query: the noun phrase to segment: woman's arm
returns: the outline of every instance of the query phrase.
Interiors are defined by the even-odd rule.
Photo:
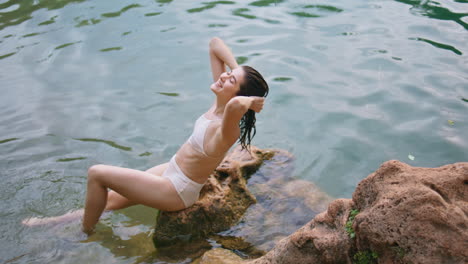
[[[220,133],[222,138],[230,143],[234,144],[239,137],[240,133],[239,123],[244,114],[250,109],[258,113],[263,109],[265,97],[248,96],[236,96],[230,100],[226,106],[221,127]]]
[[[224,42],[224,41],[217,37],[211,39],[209,46],[209,49],[211,68],[213,79],[215,81],[217,81],[222,73],[226,71],[225,65],[227,65],[231,70],[238,67],[237,63],[234,56],[228,46]]]

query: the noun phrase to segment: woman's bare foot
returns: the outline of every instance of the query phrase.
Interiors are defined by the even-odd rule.
[[[69,212],[63,215],[54,217],[39,218],[35,217],[30,218],[22,220],[22,224],[30,227],[46,225],[53,224],[57,224],[69,222],[82,218],[84,211],[84,209],[80,209],[78,210]]]

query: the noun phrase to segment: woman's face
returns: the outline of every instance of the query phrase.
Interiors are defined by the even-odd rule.
[[[237,93],[240,89],[240,85],[244,80],[244,70],[240,67],[238,67],[233,70],[229,72],[225,72],[221,74],[218,80],[211,85],[211,90],[218,96],[224,96],[228,98],[235,97]]]

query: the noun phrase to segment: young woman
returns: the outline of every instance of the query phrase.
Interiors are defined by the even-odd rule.
[[[88,169],[87,191],[82,226],[84,232],[89,233],[93,230],[103,211],[121,209],[137,204],[141,204],[165,211],[177,211],[189,207],[198,200],[200,191],[209,176],[221,162],[227,152],[238,140],[243,148],[248,148],[255,133],[255,114],[262,110],[266,96],[269,90],[267,83],[257,71],[248,66],[239,66],[230,50],[221,39],[215,37],[210,41],[209,49],[212,75],[214,82],[210,87],[216,98],[212,106],[196,120],[193,132],[189,139],[185,142],[168,163],[161,164],[146,171],[142,171],[105,165],[95,165]],[[72,217],[70,213],[61,217],[66,218]],[[231,70],[226,72],[226,64]],[[34,224],[32,220],[24,223]]]

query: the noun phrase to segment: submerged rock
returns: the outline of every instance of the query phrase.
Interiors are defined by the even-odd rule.
[[[348,199],[340,199],[334,201],[329,205],[328,210],[316,216],[314,219],[286,238],[282,239],[275,247],[264,256],[251,262],[256,264],[271,263],[329,263],[351,263],[350,259],[348,256],[351,246],[350,240],[344,228],[347,218],[352,206],[352,201]]]
[[[251,262],[256,264],[265,263],[349,263],[353,262],[370,263],[468,263],[468,257],[468,178],[468,163],[457,163],[437,168],[421,168],[413,167],[398,161],[387,161],[378,170],[359,183],[353,195],[353,199],[338,199],[331,203],[326,211],[320,214],[293,234],[282,240],[264,256]]]
[[[261,177],[261,173],[270,178],[261,183],[248,183],[249,190],[256,196],[257,203],[250,206],[242,218],[242,221],[237,225],[220,234],[226,236],[242,237],[247,242],[253,245],[259,250],[267,252],[273,248],[275,244],[308,222],[312,218],[322,211],[326,210],[328,203],[332,201],[331,197],[322,191],[313,183],[290,176],[293,170],[289,165],[284,169],[291,170],[287,173],[278,171],[279,165],[273,161],[278,157],[285,157],[283,152],[278,151],[273,159],[268,161],[253,177]],[[276,168],[277,171],[273,172],[269,171],[267,167]],[[246,254],[252,257],[253,255],[246,251]]]
[[[256,199],[247,188],[246,183],[247,178],[258,169],[265,159],[270,159],[273,155],[272,151],[265,150],[261,150],[251,145],[251,153],[238,147],[231,151],[210,177],[201,191],[200,198],[194,205],[186,209],[175,212],[165,212],[161,211],[157,218],[157,222],[153,239],[156,247],[171,246],[179,242],[185,242],[205,238],[212,234],[226,230],[237,223],[249,206],[255,203]]]
[[[202,257],[191,263],[194,264],[221,264],[219,263],[228,264],[240,264],[244,263],[243,259],[238,256],[231,251],[224,249],[220,248],[216,248],[206,252]]]

